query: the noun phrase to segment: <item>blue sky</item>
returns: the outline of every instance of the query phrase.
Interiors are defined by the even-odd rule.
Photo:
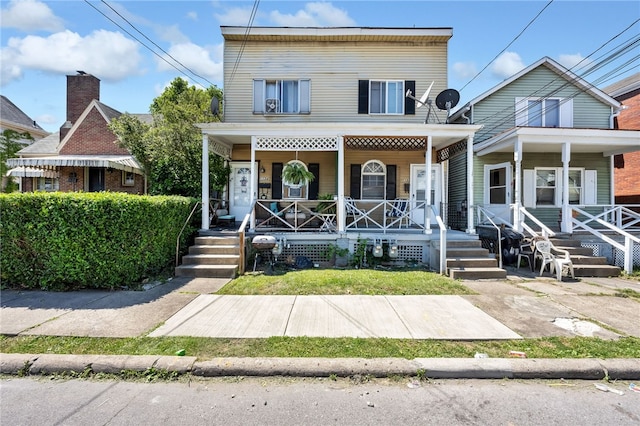
[[[66,75],[82,70],[101,78],[101,101],[122,112],[143,113],[171,80],[180,75],[195,84],[213,83],[222,88],[222,41],[219,25],[247,25],[255,1],[90,1],[1,0],[0,91],[48,131],[56,131],[65,120],[66,96]],[[449,67],[448,86],[461,91],[461,103],[467,102],[545,55],[570,68],[585,58],[583,63],[596,62],[611,49],[640,34],[640,4],[637,0],[613,1],[580,1],[558,0],[528,1],[281,1],[261,0],[253,25],[260,26],[453,27],[453,37],[449,43]],[[636,45],[629,53],[612,61],[606,68],[584,77],[601,88],[640,70],[640,46]],[[164,55],[156,45],[203,78],[190,78],[158,58]],[[132,35],[158,53],[154,54],[134,39]],[[105,17],[100,11],[116,21],[124,30]],[[113,9],[133,25],[135,29],[116,14]],[[617,66],[622,69],[609,74]],[[517,37],[533,19],[531,25]],[[621,33],[613,42],[606,44]]]

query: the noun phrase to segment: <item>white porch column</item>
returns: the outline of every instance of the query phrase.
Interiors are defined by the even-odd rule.
[[[426,183],[425,188],[426,192],[425,197],[425,202],[426,204],[424,209],[425,215],[424,224],[425,222],[425,228],[424,233],[429,234],[432,232],[431,227],[431,206],[433,199],[431,195],[432,189],[432,144],[433,142],[431,134],[427,138],[427,148],[425,158],[426,171],[425,175]]]
[[[209,211],[209,155],[208,136],[203,133],[202,148],[202,214],[201,218],[203,230],[208,230],[210,226]]]
[[[514,154],[515,171],[514,194],[514,201],[515,205],[514,207],[513,218],[514,224],[516,231],[521,232],[523,231],[523,227],[521,225],[521,218],[520,209],[522,205],[521,196],[521,188],[522,182],[521,173],[522,151],[522,141],[518,140],[515,145]]]
[[[346,225],[345,202],[344,203],[345,191],[345,179],[344,175],[345,171],[344,146],[344,140],[343,135],[338,135],[337,168],[338,168],[337,177],[337,207],[338,219],[337,224],[338,228],[338,232],[344,232]]]
[[[256,166],[256,136],[251,136],[250,168],[251,172],[250,187],[249,185],[251,195],[250,200],[250,205],[253,205],[257,198],[256,177],[258,176],[258,172]],[[253,230],[255,229],[255,208],[250,211],[250,229]]]
[[[474,188],[473,146],[473,136],[469,136],[467,139],[467,233],[475,234],[474,219],[473,215],[474,211],[473,207],[474,203],[474,193],[473,186]]]
[[[569,206],[569,166],[571,154],[571,144],[566,142],[562,146],[562,161],[563,165],[562,186],[562,211],[561,232],[572,233],[571,212]]]

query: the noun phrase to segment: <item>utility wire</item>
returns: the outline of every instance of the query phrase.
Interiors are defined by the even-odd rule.
[[[247,26],[245,32],[243,40],[235,60],[233,68],[229,78],[229,84],[233,81],[242,57],[252,26],[256,16],[260,0],[255,0],[252,9]]]
[[[100,10],[95,6],[88,0],[84,0],[85,2],[98,12],[139,43],[159,58],[188,78],[193,78],[186,73],[180,69],[174,64],[170,62],[164,57],[151,48],[122,26],[106,14]],[[192,73],[196,76],[198,74]],[[183,67],[185,66],[181,64]]]
[[[538,13],[520,32],[506,47],[502,50],[479,72],[468,82],[459,90],[461,91],[469,85],[472,82],[483,72],[503,53],[526,31],[528,27],[532,25],[537,18],[552,4],[554,0],[550,0]]]

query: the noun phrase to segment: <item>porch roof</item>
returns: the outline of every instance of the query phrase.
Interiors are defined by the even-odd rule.
[[[9,170],[6,175],[12,177],[20,178],[23,177],[35,177],[56,178],[60,177],[59,176],[57,171],[28,167],[16,167]]]
[[[138,174],[142,174],[142,168],[133,156],[88,155],[68,155],[64,156],[37,157],[31,158],[15,158],[6,160],[9,167],[25,167],[45,169],[49,169],[57,167],[98,167],[109,168],[131,172]]]
[[[474,145],[474,151],[479,156],[497,152],[514,152],[518,143],[522,143],[522,152],[561,152],[565,143],[569,144],[573,153],[600,153],[604,156],[608,156],[640,150],[640,131],[630,130],[555,128],[533,127],[516,127],[484,141]]]
[[[433,148],[438,149],[471,137],[483,126],[481,125],[455,124],[390,123],[338,123],[332,122],[296,123],[292,122],[284,123],[234,123],[217,122],[209,123],[195,124],[202,130],[202,134],[231,146],[238,144],[250,144],[252,136],[261,137],[294,137],[359,136],[410,137],[432,137]]]

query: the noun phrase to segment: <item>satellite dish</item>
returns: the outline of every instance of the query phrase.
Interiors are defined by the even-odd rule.
[[[218,116],[219,114],[219,107],[220,101],[218,97],[217,96],[213,96],[211,101],[210,108],[211,113],[215,116]]]
[[[460,96],[459,92],[454,89],[446,89],[436,96],[436,106],[441,110],[447,110],[447,123],[451,109],[455,107],[459,103]]]
[[[428,97],[431,90],[434,84],[433,80],[431,84],[429,87],[425,92],[418,102],[418,104],[416,107],[416,108],[420,108],[423,104],[424,106],[428,100]]]

